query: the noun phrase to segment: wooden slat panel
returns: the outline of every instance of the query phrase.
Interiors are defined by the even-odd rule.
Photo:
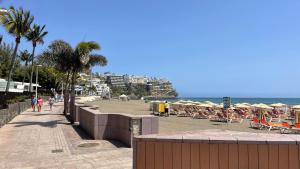
[[[174,143],[172,144],[173,150],[173,169],[181,169],[182,163],[182,146],[181,148],[182,144],[180,143]]]
[[[137,144],[137,168],[140,169],[145,169],[146,163],[146,158],[145,160],[146,155],[145,144],[145,142],[138,141]]]
[[[228,144],[219,144],[219,168],[222,169],[229,169],[229,149]]]
[[[257,169],[259,168],[258,155],[259,157],[258,150],[257,144],[250,144],[248,145],[249,161],[249,169]]]
[[[229,169],[239,169],[238,160],[239,160],[238,149],[238,145],[236,144],[229,144]]]
[[[299,169],[299,164],[298,155],[299,157],[298,150],[298,145],[289,145],[289,169]]]
[[[182,169],[190,169],[191,167],[191,145],[188,143],[182,143]]]
[[[242,169],[247,169],[249,168],[248,155],[248,145],[244,144],[240,144],[238,145],[239,149],[239,168]]]
[[[269,169],[278,169],[278,168],[279,163],[278,165],[279,158],[278,149],[278,145],[269,145]]]
[[[279,169],[284,168],[289,168],[289,146],[287,145],[279,145],[279,151],[278,149],[279,155]]]
[[[192,143],[191,146],[191,169],[199,169],[200,167],[200,145],[197,143]]]
[[[172,147],[172,143],[168,142],[164,143],[163,142],[164,148],[164,162],[163,160],[164,165],[164,169],[172,169],[173,167],[172,162],[173,164],[173,158],[172,160],[173,154]]]
[[[155,143],[153,142],[146,142],[146,169],[154,169],[155,167]]]
[[[155,169],[163,169],[164,165],[163,167],[164,154],[163,143],[159,142],[156,142],[155,145]]]
[[[209,168],[210,160],[209,155],[210,151],[210,147],[209,144],[205,143],[201,144],[200,145],[200,168],[203,169],[207,169]]]
[[[258,156],[259,160],[258,158],[259,162],[259,169],[268,169],[269,163],[268,145],[258,145],[258,150],[259,156],[258,154],[259,158]]]
[[[298,142],[298,153],[299,151],[298,156],[299,161],[300,159],[300,146]],[[299,165],[300,165],[300,164],[299,163]]]
[[[219,169],[219,152],[218,154],[219,145],[217,144],[211,144],[209,145],[210,147],[210,151],[209,155],[210,161],[210,169]]]

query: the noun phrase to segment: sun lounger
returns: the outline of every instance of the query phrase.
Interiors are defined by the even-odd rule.
[[[285,122],[284,123],[283,121],[282,126],[280,129],[280,133],[283,134],[293,134],[291,133],[295,134],[299,134],[300,132],[300,125],[299,123],[294,125],[290,125],[289,123]]]
[[[227,122],[227,117],[222,114],[224,113],[217,113],[216,115],[210,116],[209,120],[215,122]]]
[[[258,118],[256,116],[254,117],[253,117],[251,122],[250,123],[251,128],[256,128],[261,129],[263,127]]]
[[[264,116],[261,121],[261,123],[263,127],[261,128],[265,128],[269,131],[273,129],[281,129],[282,126],[284,126],[280,123],[275,123],[267,122],[266,118]]]
[[[204,112],[203,111],[199,111],[195,113],[194,113],[192,117],[192,118],[199,119],[208,119],[208,115]]]

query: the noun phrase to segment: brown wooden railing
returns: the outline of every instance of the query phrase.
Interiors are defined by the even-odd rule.
[[[141,136],[134,139],[134,158],[133,163],[134,169],[299,169],[300,151],[300,145],[298,145],[298,141],[300,141],[300,136],[296,135],[286,135],[237,133],[237,135],[227,133],[229,136],[224,135],[224,132],[212,132],[210,137],[207,133],[203,134],[200,133],[191,135],[166,135],[162,136],[158,135],[146,136]]]

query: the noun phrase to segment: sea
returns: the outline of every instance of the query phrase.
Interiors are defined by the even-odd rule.
[[[231,102],[232,104],[241,103],[257,104],[259,103],[270,104],[277,103],[281,103],[289,105],[299,105],[300,103],[300,98],[231,98]],[[173,102],[180,100],[187,100],[203,102],[206,101],[210,101],[216,103],[221,103],[223,102],[223,98],[212,98],[206,97],[208,98],[202,97],[183,97],[179,98],[173,99],[168,99],[168,101]]]

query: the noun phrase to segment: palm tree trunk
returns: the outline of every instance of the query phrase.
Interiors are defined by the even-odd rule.
[[[69,78],[70,74],[68,71],[67,75],[67,79],[65,85],[64,92],[63,90],[64,96],[64,115],[66,116],[68,114],[69,110],[69,90],[68,92],[69,86]]]
[[[76,72],[73,72],[72,76],[71,87],[71,91],[70,106],[70,115],[71,119],[70,117],[70,121],[73,125],[74,122],[74,118],[75,104],[75,86],[76,76]]]
[[[0,45],[1,45],[3,40],[3,36],[1,34],[0,36]]]
[[[24,75],[23,78],[22,85],[24,85],[25,78],[27,74],[27,70],[28,60],[26,60],[25,67]]]
[[[9,70],[9,72],[7,82],[6,89],[5,93],[7,94],[9,92],[9,88],[12,74],[13,72],[15,61],[18,48],[20,41],[17,37],[16,39],[16,43],[14,51],[12,56],[11,63]]]
[[[31,59],[31,72],[30,79],[29,92],[32,92],[32,82],[33,78],[34,66],[34,61],[35,47],[37,46],[33,45],[33,49]]]

